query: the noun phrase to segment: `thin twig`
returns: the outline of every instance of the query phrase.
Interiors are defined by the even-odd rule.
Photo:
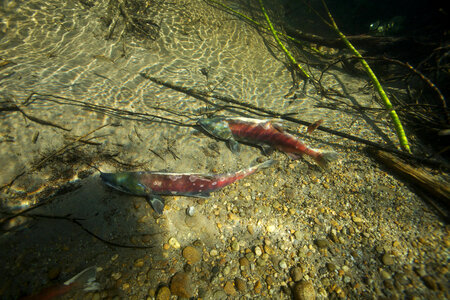
[[[64,127],[55,123],[32,116],[27,113],[14,102],[12,100],[11,102],[23,116],[31,121],[38,123],[38,124],[50,126],[67,131],[71,131],[71,129],[64,128]]]
[[[68,216],[59,216],[40,214],[25,214],[24,217],[38,218],[55,219],[68,221],[78,226],[84,231],[98,240],[108,245],[116,247],[124,248],[141,249],[146,249],[153,248],[156,246],[152,245],[150,246],[138,245],[132,245],[120,244],[115,242],[109,241],[101,237],[85,227],[85,226],[79,221],[83,219],[76,218],[72,218]],[[158,234],[162,234],[159,231],[158,233],[154,233],[154,235]]]
[[[32,172],[38,169],[44,165],[47,161],[54,157],[63,153],[69,147],[77,142],[82,140],[91,134],[105,127],[111,125],[109,124],[105,124],[91,131],[86,134],[75,139],[71,142],[65,145],[56,151],[40,160],[36,165],[31,168],[32,169],[22,171],[21,173],[17,175],[8,183],[0,187],[0,190],[12,186],[12,185],[18,178],[22,176],[26,173],[28,172]]]

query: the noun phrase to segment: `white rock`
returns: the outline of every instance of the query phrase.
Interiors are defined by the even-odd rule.
[[[179,249],[180,247],[180,243],[176,240],[177,239],[173,237],[171,238],[170,238],[168,242],[171,247],[175,249]]]

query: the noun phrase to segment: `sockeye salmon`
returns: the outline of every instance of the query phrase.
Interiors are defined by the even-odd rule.
[[[96,277],[96,267],[94,266],[86,269],[82,271],[70,279],[65,282],[61,284],[49,287],[44,289],[37,294],[32,295],[20,298],[20,300],[47,300],[56,298],[66,294],[70,291],[78,289],[82,289],[87,292],[90,291],[95,291],[100,289],[100,285],[95,281]]]
[[[195,197],[209,197],[211,192],[218,190],[234,182],[250,175],[263,168],[269,167],[276,162],[273,160],[269,160],[262,163],[234,173],[218,174],[173,173],[149,172],[131,172],[109,173],[101,173],[100,177],[105,184],[126,193],[138,196],[147,196],[148,200],[152,207],[157,213],[162,214],[164,209],[165,202],[159,195],[177,195]]]
[[[210,134],[220,139],[227,141],[231,150],[235,152],[239,151],[239,146],[238,142],[242,142],[260,146],[265,150],[268,148],[275,148],[285,153],[293,159],[298,159],[305,155],[309,156],[321,167],[326,167],[329,162],[337,158],[337,154],[334,152],[319,151],[308,147],[295,136],[284,131],[281,124],[273,123],[269,120],[264,120],[248,118],[234,118],[216,117],[212,118],[198,119],[197,124]]]

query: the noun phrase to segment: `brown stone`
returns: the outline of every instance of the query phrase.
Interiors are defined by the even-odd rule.
[[[315,300],[316,298],[316,293],[314,287],[312,283],[308,281],[302,281],[295,284],[293,290],[293,295],[295,300]]]
[[[239,262],[240,266],[245,268],[249,268],[250,264],[249,260],[245,257],[241,257],[239,260]]]
[[[178,272],[172,277],[170,285],[170,292],[174,295],[181,297],[189,298],[193,296],[193,291],[188,274],[183,272]]]
[[[243,292],[245,292],[247,290],[247,286],[245,281],[242,279],[238,277],[236,277],[235,280],[235,285],[238,291]]]
[[[255,284],[254,289],[255,293],[259,294],[260,292],[261,294],[262,285],[260,281],[258,280]]]
[[[188,246],[184,248],[182,252],[183,257],[187,260],[187,263],[191,265],[195,264],[201,260],[201,254],[196,248],[191,246]]]
[[[170,300],[171,294],[170,290],[167,286],[163,286],[158,289],[156,297],[156,300]]]
[[[228,281],[228,283],[227,281],[224,287],[224,290],[227,295],[231,295],[232,296],[236,295],[236,290],[232,282]]]
[[[60,272],[60,268],[58,267],[53,267],[48,270],[48,278],[49,280],[53,280],[55,279],[59,276]]]
[[[290,272],[291,277],[294,282],[296,282],[300,281],[303,277],[303,273],[301,268],[299,267],[293,267]]]

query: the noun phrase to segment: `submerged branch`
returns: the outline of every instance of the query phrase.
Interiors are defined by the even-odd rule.
[[[93,232],[85,227],[80,221],[82,219],[65,216],[60,216],[40,214],[24,214],[22,215],[26,217],[37,218],[41,218],[50,219],[63,220],[68,221],[78,226],[79,227],[88,234],[95,238],[96,239],[110,246],[118,247],[122,248],[141,249],[148,249],[156,247],[153,245],[132,245],[122,244],[110,241],[103,238]],[[158,234],[162,234],[160,233],[155,233],[155,235]]]
[[[377,91],[379,95],[383,101],[386,109],[388,110],[395,127],[400,144],[403,150],[408,151],[406,152],[411,153],[410,147],[407,138],[400,120],[389,99],[380,83],[378,79],[368,64],[354,46],[350,42],[346,37],[339,29],[324,0],[321,1],[325,9],[332,24],[331,24],[333,28],[347,46],[359,59],[364,68],[369,76]]]
[[[304,79],[309,79],[310,75],[305,71],[288,50],[281,41],[279,37],[272,24],[263,4],[262,0],[259,0],[260,5],[263,13],[269,26],[269,28],[274,38],[278,44],[285,53],[293,65],[300,73]]]
[[[201,91],[172,84],[157,78],[152,77],[141,72],[141,76],[154,82],[157,84],[162,85],[194,97],[202,101],[207,100],[211,105],[210,97],[226,102],[245,107],[252,110],[262,112],[269,117],[278,118],[295,123],[307,126],[311,126],[313,123],[305,121],[292,117],[291,114],[285,114],[259,107],[249,103],[244,103],[227,96],[212,94],[209,92]],[[434,166],[450,169],[450,166],[443,162],[433,159],[423,157],[419,157],[406,152],[377,143],[355,136],[348,134],[323,126],[320,126],[315,129],[338,136],[388,152],[396,154],[407,159],[412,159],[418,162]]]

